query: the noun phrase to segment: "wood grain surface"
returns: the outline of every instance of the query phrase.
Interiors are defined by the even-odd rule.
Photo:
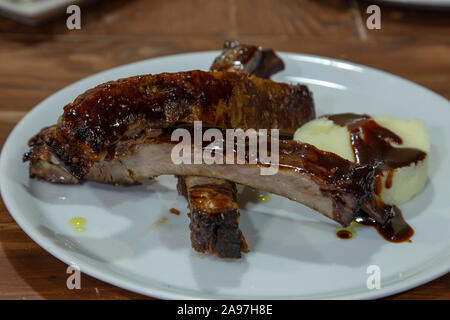
[[[450,99],[450,11],[437,11],[385,6],[381,6],[381,30],[365,29],[366,9],[370,2],[334,0],[175,0],[169,1],[157,0],[95,1],[82,7],[82,30],[68,30],[65,23],[67,16],[64,11],[52,20],[35,27],[21,25],[5,18],[0,18],[0,148],[16,123],[41,100],[73,82],[97,72],[127,63],[158,56],[191,51],[220,49],[225,39],[236,39],[246,43],[257,44],[278,50],[312,54],[347,60],[381,69],[418,83]],[[0,199],[0,299],[143,299],[147,298],[82,275],[82,290],[69,290],[65,287],[67,266],[42,249],[27,236],[14,221]],[[393,296],[388,299],[450,299],[450,273],[438,279],[403,293]]]

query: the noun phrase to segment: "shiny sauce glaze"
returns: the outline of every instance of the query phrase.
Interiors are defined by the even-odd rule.
[[[393,207],[395,214],[383,225],[375,221],[376,220],[365,213],[361,210],[355,220],[357,223],[368,226],[374,227],[382,237],[388,241],[397,243],[402,242],[409,241],[413,235],[414,231],[406,222],[403,217],[401,210],[398,207],[394,206]]]
[[[388,129],[379,125],[369,116],[350,113],[331,115],[327,117],[337,125],[347,127],[350,134],[350,141],[354,154],[356,162],[360,164],[369,164],[375,167],[377,176],[374,190],[376,195],[380,196],[382,189],[382,176],[386,173],[385,188],[391,188],[394,173],[399,168],[423,161],[428,154],[418,149],[412,148],[400,148],[393,146],[393,144],[400,145],[403,143],[402,139],[396,134]],[[381,204],[381,210],[387,212],[391,212],[391,217],[382,225],[362,211],[356,219],[358,223],[375,227],[380,234],[387,240],[393,242],[401,242],[408,241],[414,233],[414,230],[408,225],[404,219],[401,211],[398,207]]]
[[[212,65],[210,69],[212,71],[222,71],[241,72],[252,73],[256,68],[261,61],[262,55],[261,48],[256,46],[248,45],[242,45],[238,42],[234,42],[226,41],[224,45],[224,50],[221,55],[216,58]]]

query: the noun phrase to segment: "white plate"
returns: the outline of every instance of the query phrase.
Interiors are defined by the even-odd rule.
[[[58,13],[65,13],[68,6],[72,4],[80,4],[85,2],[88,0],[0,0],[0,13],[6,17],[11,18],[23,23],[33,25],[42,21]]]
[[[431,7],[442,8],[446,7],[450,7],[450,0],[376,0],[377,2],[395,4],[411,6]]]
[[[190,248],[187,216],[169,214],[170,207],[186,212],[186,201],[177,195],[174,178],[170,176],[161,177],[149,186],[118,187],[89,183],[77,186],[62,186],[28,179],[27,165],[21,162],[22,154],[27,150],[26,141],[44,126],[54,124],[62,111],[62,107],[88,88],[106,81],[138,74],[208,68],[218,52],[203,52],[163,57],[126,65],[97,74],[68,86],[40,103],[14,129],[4,146],[0,161],[0,185],[4,201],[17,222],[29,236],[46,250],[66,263],[74,262],[87,274],[123,288],[155,297],[171,298],[374,298],[392,294],[422,284],[448,272],[450,267],[449,171],[450,106],[447,100],[422,87],[384,72],[338,60],[305,55],[281,53],[287,69],[275,76],[276,81],[307,83],[314,94],[318,114],[344,112],[370,113],[382,116],[424,119],[428,127],[432,142],[430,179],[425,191],[402,208],[407,220],[416,231],[411,243],[392,244],[382,239],[374,229],[361,227],[353,240],[340,240],[335,235],[336,224],[302,205],[277,196],[264,203],[255,201],[256,195],[246,188],[240,198],[241,226],[251,251],[240,260],[230,261],[197,254]],[[381,268],[381,289],[368,290],[366,283],[370,264]],[[86,233],[75,233],[69,223],[70,219],[78,216],[87,218]],[[168,221],[155,227],[163,217]]]

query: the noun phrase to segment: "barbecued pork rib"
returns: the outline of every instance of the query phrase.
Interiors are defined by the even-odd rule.
[[[147,128],[173,127],[180,123],[191,123],[197,120],[202,122],[204,126],[227,128],[279,128],[281,135],[285,132],[292,133],[297,127],[298,123],[314,114],[314,106],[311,94],[306,86],[284,84],[258,78],[240,73],[226,72],[207,72],[197,71],[138,76],[105,83],[89,90],[64,107],[64,113],[60,118],[53,136],[47,134],[45,142],[76,178],[82,178],[94,162],[111,156],[111,148],[120,140],[134,135]]]
[[[189,203],[190,212],[188,214],[190,219],[191,241],[192,247],[199,252],[205,252],[216,255],[222,258],[241,258],[241,252],[248,252],[248,248],[243,235],[239,227],[239,218],[240,214],[238,206],[236,202],[236,186],[233,182],[221,179],[198,176],[178,176],[178,182],[177,187],[178,191],[181,195],[185,196]]]
[[[248,248],[238,224],[239,215],[239,208],[236,202],[236,186],[233,182],[215,178],[206,177],[178,176],[177,188],[180,194],[186,197],[188,203],[189,211],[192,247],[199,252],[208,252],[223,258],[241,258],[241,252],[247,252]],[[222,54],[216,58],[210,69],[212,71],[231,71],[248,73],[263,78],[268,78],[273,74],[284,69],[284,62],[270,49],[263,50],[261,47],[241,44],[237,41],[231,42],[226,40]],[[314,113],[307,113],[305,118],[296,125],[300,126],[310,120]],[[298,105],[299,110],[305,106]]]
[[[277,56],[273,50],[269,49],[263,49],[258,46],[247,45],[241,44],[237,41],[225,41],[223,51],[214,61],[210,69],[212,71],[223,71],[248,73],[260,78],[268,78],[272,75],[284,69],[284,62]]]
[[[334,154],[318,150],[313,146],[292,141],[279,140],[279,169],[276,175],[260,175],[260,168],[267,163],[247,164],[174,164],[171,157],[172,150],[176,142],[171,141],[171,133],[164,132],[156,138],[143,136],[122,141],[116,146],[111,159],[100,159],[94,162],[87,169],[84,179],[105,183],[138,183],[153,177],[166,174],[192,176],[204,176],[229,180],[238,183],[284,196],[290,199],[304,204],[320,212],[343,225],[348,225],[353,219],[357,211],[373,196],[374,170],[372,166],[362,166],[356,165]],[[53,154],[56,150],[50,148],[42,149],[43,144],[31,145],[32,149],[25,158],[31,162],[32,173],[36,178],[49,179],[48,171],[38,171],[42,166],[41,161],[48,162],[51,157],[47,151]],[[52,166],[59,167],[64,167],[73,175],[70,166],[55,162]],[[42,134],[52,134],[52,127]],[[71,182],[80,181],[76,176]]]

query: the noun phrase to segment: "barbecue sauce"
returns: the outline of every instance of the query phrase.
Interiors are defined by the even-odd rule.
[[[401,210],[398,207],[394,206],[393,207],[395,214],[383,225],[376,222],[374,218],[370,217],[367,213],[361,211],[355,220],[357,223],[368,226],[374,227],[382,237],[388,241],[397,243],[401,242],[410,241],[410,239],[413,235],[414,231],[406,222],[403,217]]]
[[[403,143],[402,139],[396,134],[388,129],[379,125],[369,115],[361,115],[350,113],[333,115],[327,117],[332,121],[337,125],[347,127],[350,134],[350,141],[354,154],[356,163],[367,165],[368,164],[374,166],[377,176],[374,189],[375,194],[380,196],[382,189],[382,177],[386,172],[385,188],[391,188],[394,173],[398,168],[405,167],[417,162],[424,160],[427,154],[419,149],[411,148],[398,148],[392,145],[393,143],[399,145]],[[387,240],[393,242],[401,242],[408,241],[414,233],[414,230],[408,225],[404,219],[399,207],[382,204],[377,209],[392,213],[389,219],[382,225],[362,211],[356,219],[358,223],[375,227],[380,234]]]
[[[347,228],[340,228],[336,230],[336,234],[338,238],[345,240],[347,240],[353,238],[354,234],[354,233],[351,229]]]

